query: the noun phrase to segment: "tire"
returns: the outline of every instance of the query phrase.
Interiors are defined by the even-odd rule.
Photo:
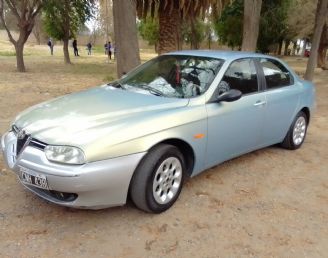
[[[296,116],[293,121],[292,125],[290,127],[288,132],[283,141],[280,145],[284,148],[291,150],[295,150],[301,147],[305,139],[307,130],[308,122],[308,118],[306,114],[302,111],[300,111]]]
[[[186,172],[184,158],[180,151],[174,146],[166,144],[160,144],[151,149],[147,155],[142,160],[138,166],[132,178],[130,186],[130,195],[131,199],[136,206],[138,208],[144,211],[152,213],[160,213],[170,208],[176,201],[181,191],[185,173]]]

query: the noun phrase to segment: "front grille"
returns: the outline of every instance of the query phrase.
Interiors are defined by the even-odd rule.
[[[12,131],[13,131],[17,138],[16,153],[16,155],[19,155],[22,151],[25,146],[25,145],[30,146],[36,148],[40,150],[44,150],[44,149],[47,145],[47,144],[36,139],[30,137],[30,135],[26,134],[24,130],[20,129],[15,125],[12,126]]]
[[[17,155],[19,154],[29,138],[29,137],[30,136],[26,135],[21,139],[17,138],[16,154]]]
[[[55,190],[49,190],[48,193],[49,194],[53,197],[60,201],[67,202],[71,202],[77,199],[78,195],[74,193],[70,193],[54,191]],[[48,190],[44,190],[45,192]]]
[[[41,150],[45,150],[44,149],[47,145],[46,143],[39,141],[33,138],[32,138],[29,143],[28,146],[34,147]]]
[[[31,190],[40,196],[50,201],[60,202],[62,203],[66,203],[75,201],[78,197],[78,194],[74,193],[60,192],[52,190],[41,189],[31,185],[23,185],[27,188]]]

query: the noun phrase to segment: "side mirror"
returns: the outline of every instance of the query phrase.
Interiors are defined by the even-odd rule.
[[[221,102],[223,101],[228,102],[232,102],[237,100],[241,98],[242,94],[242,92],[238,90],[232,89],[228,91],[218,96],[217,95],[216,102]]]

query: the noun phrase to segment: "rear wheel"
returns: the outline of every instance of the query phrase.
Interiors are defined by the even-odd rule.
[[[308,120],[307,116],[306,115],[303,111],[300,111],[296,116],[284,140],[281,144],[281,146],[287,149],[294,150],[300,148],[303,143],[305,139],[307,130]]]
[[[135,205],[140,209],[148,212],[157,213],[163,212],[172,206],[177,199],[181,191],[183,183],[185,170],[184,158],[180,151],[175,146],[164,144],[160,144],[149,151],[146,157],[141,162],[135,172],[131,181],[130,196]]]

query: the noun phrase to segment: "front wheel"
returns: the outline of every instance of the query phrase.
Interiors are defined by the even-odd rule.
[[[296,116],[285,138],[281,144],[281,146],[287,149],[294,150],[300,148],[303,143],[305,139],[307,130],[308,122],[308,118],[306,114],[302,111],[300,111]]]
[[[184,158],[180,151],[175,146],[164,144],[160,144],[150,150],[146,157],[141,162],[135,172],[131,181],[130,194],[132,200],[138,208],[147,212],[158,213],[165,211],[172,206],[177,199],[181,191],[183,183],[185,170]]]

